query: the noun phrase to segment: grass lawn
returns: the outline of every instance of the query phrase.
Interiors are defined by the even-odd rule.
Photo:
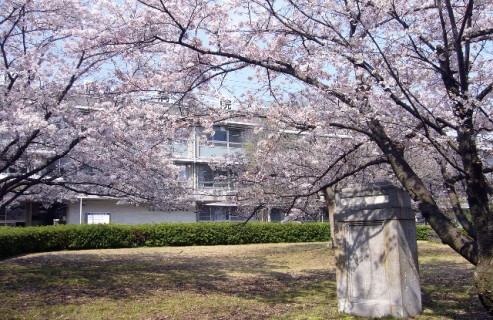
[[[335,275],[333,252],[326,243],[304,243],[198,247],[170,247],[80,251],[31,254],[0,261],[0,319],[282,319],[358,319],[354,317],[340,315],[337,311]],[[419,242],[421,276],[424,313],[414,319],[488,319],[476,298],[472,284],[473,267],[447,247],[436,243]]]

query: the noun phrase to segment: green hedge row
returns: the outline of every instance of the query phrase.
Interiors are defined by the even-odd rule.
[[[429,241],[436,237],[436,233],[434,232],[430,226],[426,225],[416,225],[416,234],[417,240],[420,240]]]
[[[252,223],[247,224],[229,223],[168,223],[131,226],[127,225],[67,225],[17,228],[5,227],[0,227],[0,258],[26,253],[65,250],[119,248],[146,246],[179,246],[263,243],[300,242],[330,241],[330,225],[326,223],[308,223],[304,224],[294,223],[277,224],[273,223]]]

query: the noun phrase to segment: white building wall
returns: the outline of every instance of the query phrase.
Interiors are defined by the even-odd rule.
[[[195,211],[150,211],[148,208],[144,207],[128,205],[118,205],[116,200],[98,199],[82,199],[82,224],[86,224],[88,213],[110,213],[110,223],[121,224],[129,224],[131,225],[149,223],[174,222],[183,222],[188,223],[197,221],[197,217]],[[67,224],[80,224],[80,202],[75,203],[69,203],[67,210]]]

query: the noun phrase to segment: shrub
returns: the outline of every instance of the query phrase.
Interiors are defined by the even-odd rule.
[[[131,226],[127,225],[66,225],[16,228],[6,227],[0,228],[0,258],[26,253],[47,251],[89,249],[119,248],[141,246],[176,246],[269,243],[326,241],[330,240],[330,225],[326,223],[308,223],[304,224],[294,223],[279,224],[273,223],[252,223],[237,223],[168,223]]]
[[[42,227],[16,228],[0,228],[0,258],[13,255],[32,252],[53,251],[66,249],[69,241],[67,237],[67,230],[66,226],[46,226]]]
[[[142,233],[146,246],[169,246],[192,245],[210,245],[233,244],[262,243],[293,242],[327,241],[330,240],[330,226],[326,224],[311,223],[307,224],[284,224],[262,223],[215,223],[199,223],[183,224],[177,223],[153,224],[136,226]]]
[[[417,240],[420,240],[429,241],[432,233],[434,232],[430,226],[424,225],[416,225],[416,234]]]
[[[226,245],[260,243],[330,241],[330,225],[326,223],[262,223],[258,222],[240,223],[213,223],[172,223],[150,224],[132,226],[111,224],[107,225],[67,225],[32,227],[0,227],[0,258],[26,253],[65,250],[120,248],[142,246],[181,246],[204,245]],[[416,225],[417,240],[433,241],[434,233],[430,226]]]
[[[100,224],[96,225],[83,225],[71,228],[68,231],[68,235],[69,241],[67,249],[77,250],[78,249],[100,249],[117,248],[132,247],[136,242],[136,237],[131,227],[126,225]]]

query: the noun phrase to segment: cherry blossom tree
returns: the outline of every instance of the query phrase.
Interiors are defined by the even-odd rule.
[[[121,63],[120,52],[108,42],[113,19],[97,2],[73,0],[55,1],[7,1],[0,2],[0,210],[20,200],[43,201],[59,201],[72,199],[78,194],[109,196],[132,202],[142,202],[160,206],[172,206],[183,200],[185,185],[177,179],[179,168],[174,165],[171,158],[171,145],[167,139],[175,137],[175,127],[184,126],[186,115],[169,112],[169,106],[144,99],[145,95],[137,95],[129,89],[133,87],[120,81],[114,74],[114,65]]]
[[[300,118],[296,114],[296,109],[302,107],[298,103],[286,105],[273,105],[268,109],[262,125],[257,128],[251,147],[247,146],[245,155],[239,159],[239,203],[250,208],[284,208],[284,212],[296,211],[312,217],[320,212],[321,201],[328,188],[340,188],[350,183],[368,183],[380,180],[390,180],[396,182],[385,157],[378,153],[367,139],[342,132],[334,133],[313,125],[311,114],[305,113]],[[253,213],[251,209],[246,211]]]
[[[173,1],[142,0],[113,3],[106,9],[118,17],[114,45],[133,46],[133,64],[139,63],[148,85],[161,87],[165,91],[206,91],[227,86],[228,80],[242,70],[251,69],[253,80],[264,85],[272,100],[285,107],[281,113],[272,108],[272,116],[320,136],[352,136],[355,140],[327,140],[326,149],[339,150],[333,154],[318,147],[320,152],[297,154],[303,161],[293,161],[295,151],[285,162],[273,163],[272,168],[278,165],[277,177],[288,177],[293,172],[304,172],[287,164],[301,163],[315,174],[311,179],[302,179],[293,192],[310,194],[346,177],[373,172],[375,167],[387,166],[443,241],[477,267],[474,278],[480,300],[488,311],[493,314],[493,224],[491,202],[492,186],[487,176],[491,171],[491,164],[485,161],[491,154],[493,72],[492,67],[493,3],[489,0],[379,1],[308,1],[304,0],[198,1],[179,0]],[[454,224],[440,205],[445,199],[447,195],[448,202],[466,234]],[[246,105],[255,104],[258,92],[251,91],[237,98]],[[265,181],[264,170],[255,172],[258,181]],[[306,97],[309,104],[296,104],[299,95]],[[464,213],[465,204],[470,212],[470,220]],[[261,146],[260,150],[267,152],[270,148]],[[138,79],[126,74],[126,79]]]

